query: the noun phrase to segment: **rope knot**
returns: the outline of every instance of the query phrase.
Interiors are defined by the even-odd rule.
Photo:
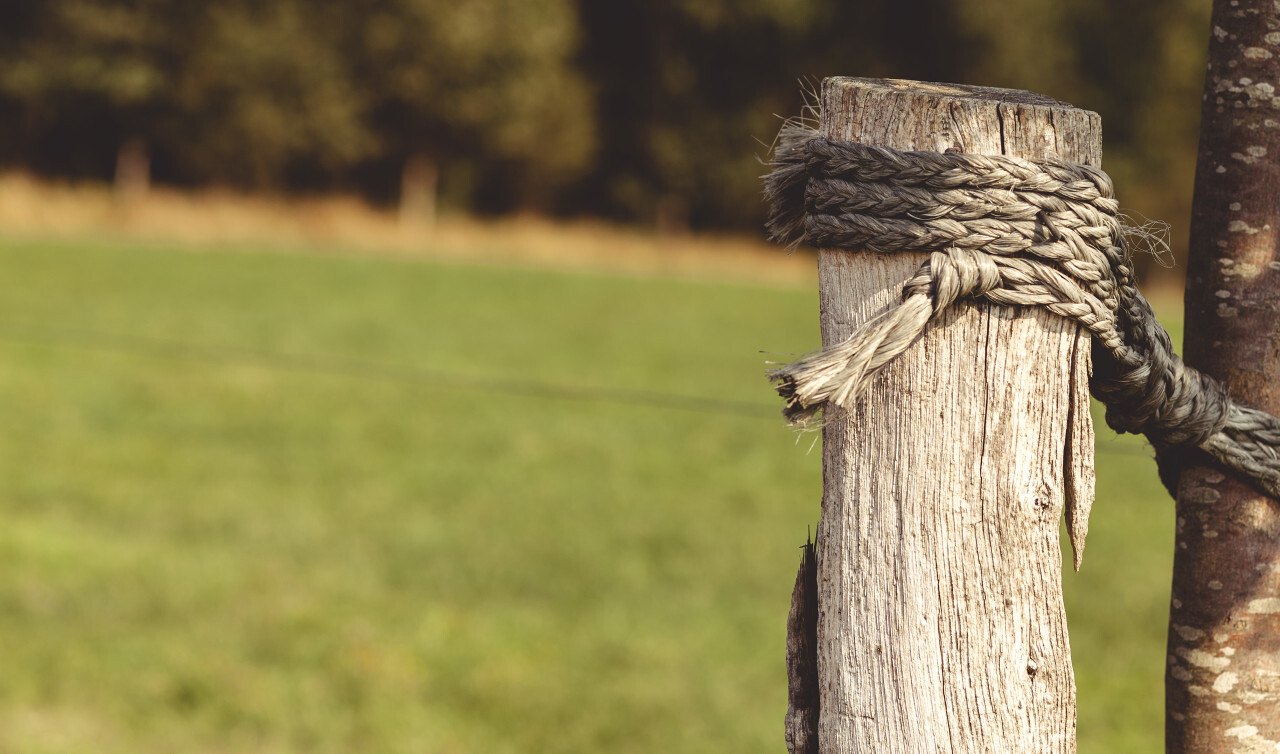
[[[944,251],[932,253],[924,268],[929,276],[935,316],[960,298],[977,298],[1002,285],[1002,278],[1000,268],[991,256],[985,253],[967,249],[949,248]],[[904,296],[909,294],[904,290]]]
[[[982,298],[998,304],[1044,307],[1085,327],[1095,340],[1092,392],[1107,405],[1107,423],[1118,432],[1145,433],[1163,459],[1167,449],[1199,446],[1273,496],[1280,496],[1280,419],[1234,404],[1217,382],[1184,364],[1136,286],[1125,243],[1123,226],[1109,176],[1095,168],[1053,160],[1035,162],[998,155],[908,152],[820,138],[814,130],[788,123],[781,134],[765,189],[771,204],[767,229],[776,242],[881,253],[930,252],[929,258],[905,284],[899,304],[843,339],[771,373],[790,421],[803,425],[815,419],[829,405],[849,407],[876,373],[919,338],[930,320],[962,298]]]

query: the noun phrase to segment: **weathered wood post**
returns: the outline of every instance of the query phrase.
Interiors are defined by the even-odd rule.
[[[794,669],[787,739],[793,752],[902,754],[982,751],[1044,754],[1076,751],[1074,683],[1061,590],[1059,528],[1065,501],[1076,547],[1081,549],[1093,490],[1093,430],[1088,411],[1089,338],[1075,324],[1037,307],[1016,309],[969,301],[948,311],[874,381],[851,411],[828,407],[824,435],[824,493],[816,546],[816,632],[806,638],[803,567],[787,641]],[[834,78],[823,83],[820,133],[830,139],[909,150],[997,154],[1033,159],[1054,157],[1097,167],[1102,152],[1099,116],[1029,92],[901,81]],[[857,325],[884,311],[928,255],[819,252],[822,337],[825,345],[840,341]],[[803,651],[816,642],[816,713],[804,687]]]
[[[1275,94],[1280,78],[1280,8],[1262,0],[1215,0],[1202,111],[1187,281],[1185,355],[1187,363],[1224,383],[1238,403],[1280,414],[1280,201],[1280,131]],[[1195,453],[1165,462],[1174,478],[1182,471],[1177,497],[1177,520],[1166,682],[1166,749],[1173,754],[1280,751],[1280,505],[1246,481]]]

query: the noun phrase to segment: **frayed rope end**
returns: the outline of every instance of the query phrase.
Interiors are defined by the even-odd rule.
[[[789,425],[798,429],[807,430],[820,428],[824,424],[823,417],[825,404],[813,405],[805,405],[797,394],[798,384],[795,376],[789,374],[787,369],[781,369],[769,373],[770,380],[774,383],[777,394],[784,399],[785,403],[782,413]]]
[[[765,227],[771,241],[793,248],[804,241],[804,226],[806,214],[805,195],[808,183],[807,156],[806,143],[818,137],[818,131],[799,119],[786,122],[778,134],[770,163],[771,172],[764,178],[764,196],[770,207]]]

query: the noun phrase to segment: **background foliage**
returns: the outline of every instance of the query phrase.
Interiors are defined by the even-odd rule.
[[[118,146],[135,138],[149,146],[155,180],[182,185],[220,185],[300,191],[354,190],[379,203],[396,199],[402,165],[417,154],[439,165],[444,200],[456,208],[492,212],[531,210],[704,228],[756,229],[760,214],[757,160],[784,115],[798,112],[802,85],[828,75],[886,76],[1032,89],[1102,113],[1107,137],[1107,168],[1118,179],[1127,204],[1178,225],[1187,213],[1209,8],[1202,0],[1051,3],[1040,0],[860,0],[307,0],[9,0],[0,7],[0,163],[52,176],[110,178]]]

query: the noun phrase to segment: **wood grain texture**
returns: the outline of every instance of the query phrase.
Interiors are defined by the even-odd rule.
[[[817,544],[819,606],[817,644],[820,691],[819,744],[822,753],[1075,752],[1074,682],[1061,591],[1059,524],[1067,503],[1080,549],[1093,489],[1093,432],[1087,400],[1088,339],[1076,325],[1043,311],[962,302],[935,321],[916,344],[885,370],[851,411],[830,408],[824,434],[824,495]],[[1092,165],[1101,163],[1099,117],[1031,93],[910,82],[837,78],[824,81],[823,136],[896,148],[1061,158]],[[857,325],[886,310],[926,255],[819,252],[823,343],[839,342]]]
[[[817,728],[819,713],[819,698],[816,655],[817,605],[816,561],[813,544],[806,541],[793,593],[787,628],[788,707],[785,721],[786,739],[789,754],[818,754]]]

